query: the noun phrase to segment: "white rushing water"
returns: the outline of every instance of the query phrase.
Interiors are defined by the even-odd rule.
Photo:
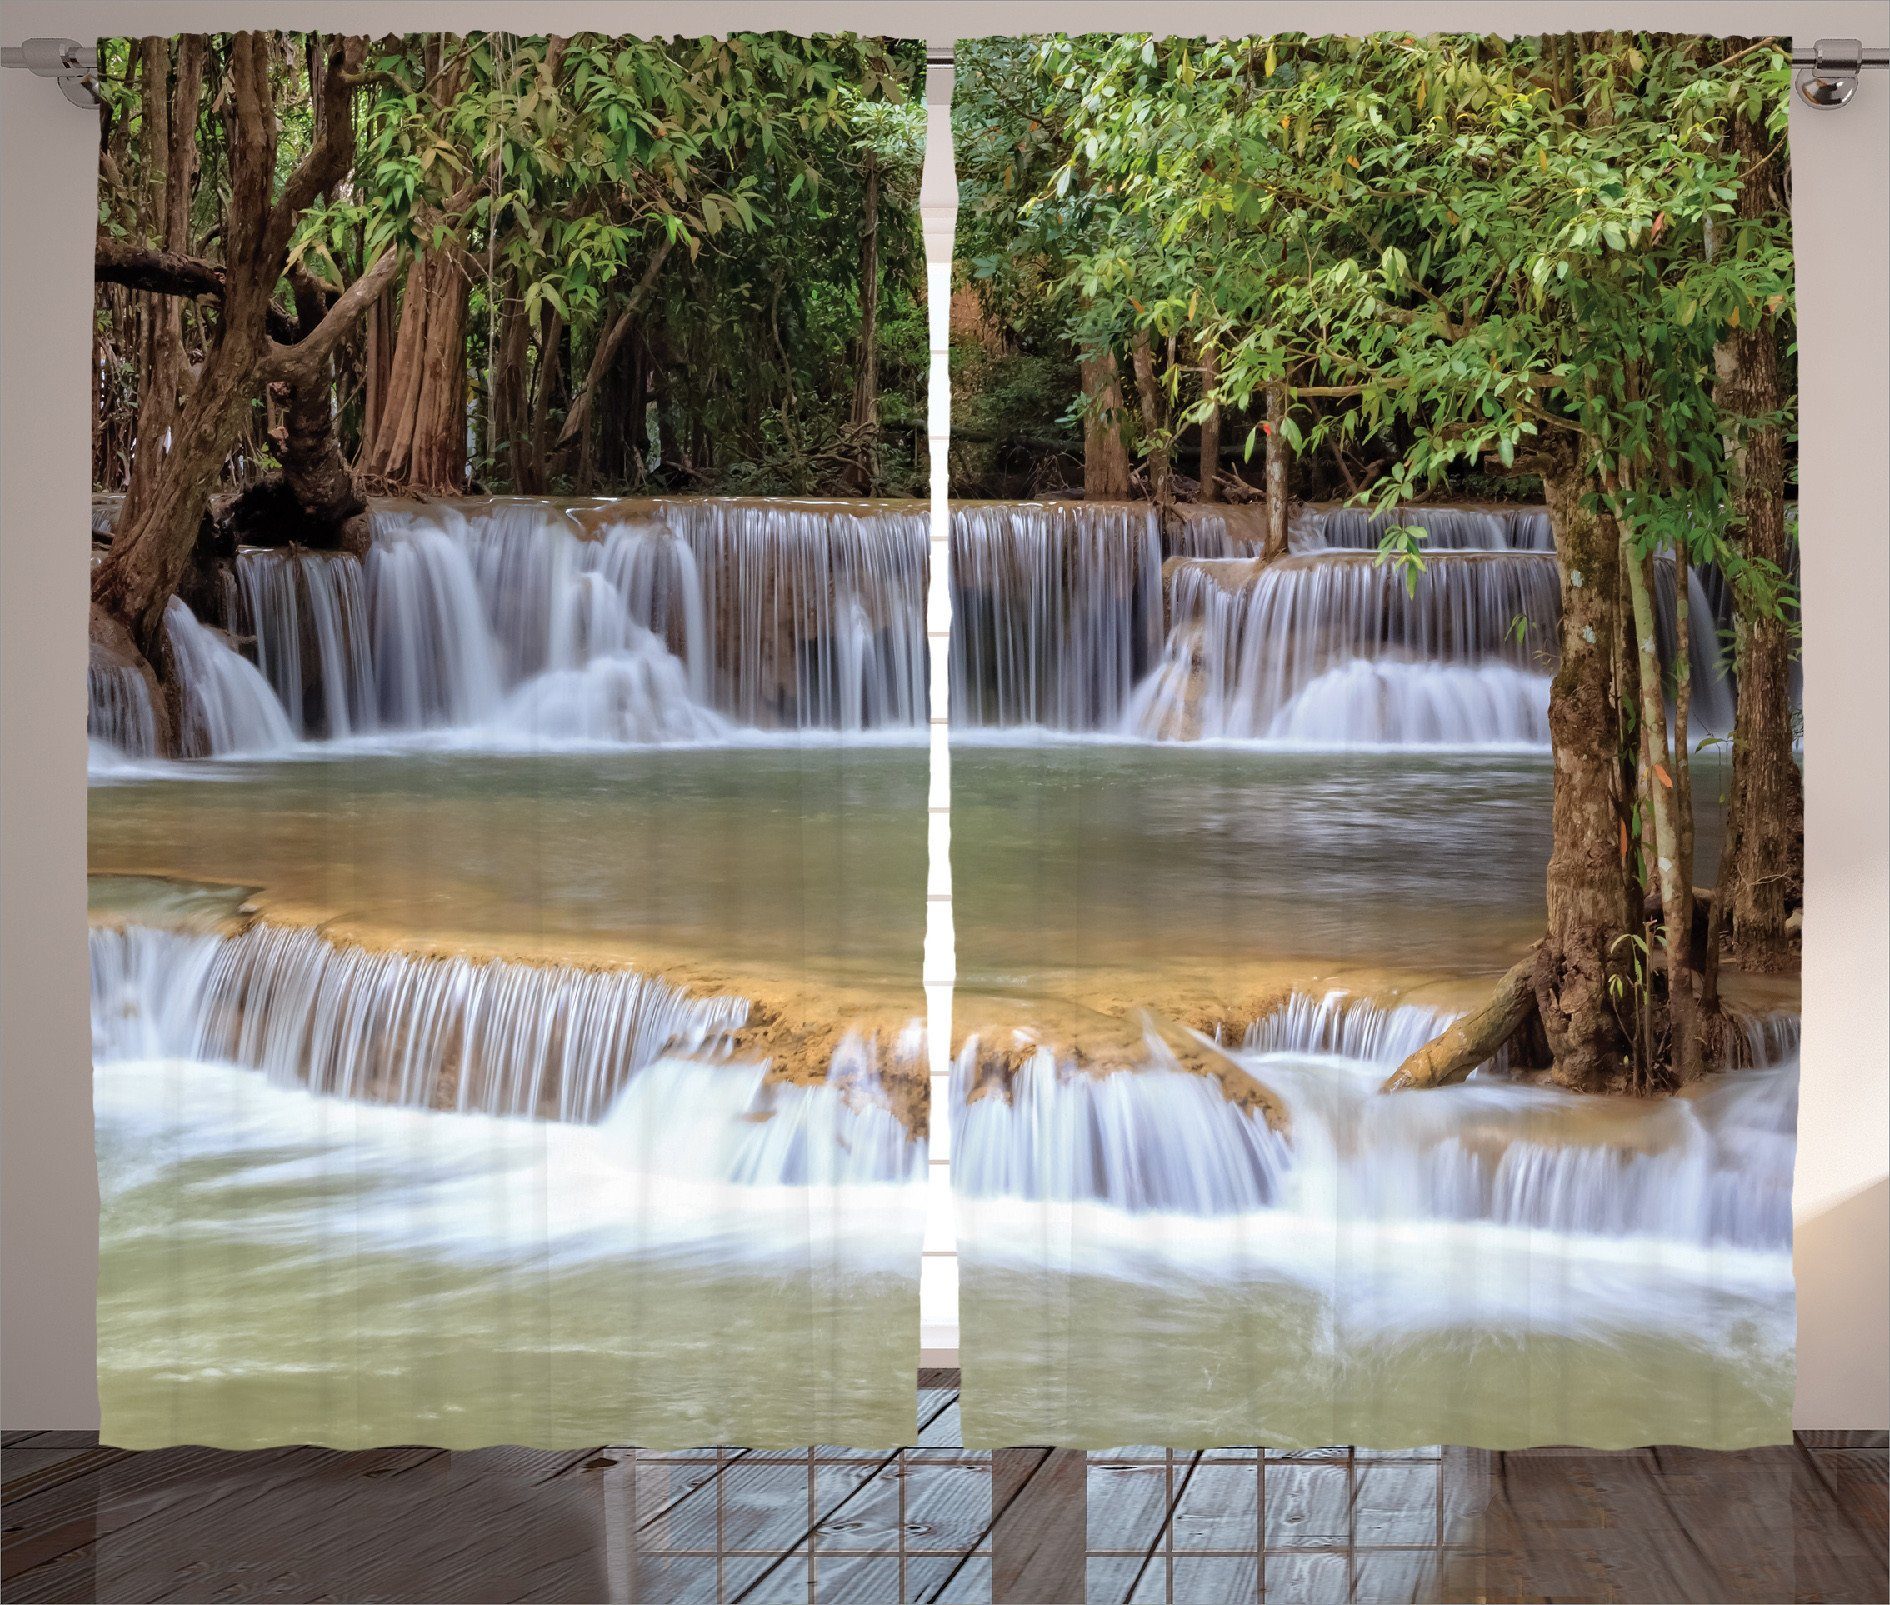
[[[521,749],[724,742],[766,732],[918,732],[926,718],[925,513],[903,506],[678,498],[575,515],[551,501],[405,505],[377,510],[368,558],[281,548],[238,553],[232,610],[236,639],[251,639],[260,680],[226,639],[188,618],[180,659],[187,695],[186,756],[282,751],[284,727],[302,741]],[[954,623],[950,655],[953,724],[963,731],[1048,731],[1154,740],[1234,740],[1302,747],[1543,747],[1560,595],[1542,509],[1306,510],[1294,526],[1294,556],[1255,570],[1256,521],[1248,509],[1193,509],[1166,538],[1151,508],[1135,504],[963,504],[952,515]],[[1688,586],[1696,732],[1728,728],[1733,690],[1721,663],[1725,605],[1695,572]],[[156,743],[144,690],[101,663],[91,675],[91,728],[103,767]],[[1409,576],[1372,550],[1387,527],[1423,522],[1425,567]],[[1657,571],[1664,651],[1675,650],[1673,568]]]
[[[1546,747],[1549,742],[1548,711],[1550,677],[1503,664],[1462,665],[1356,659],[1323,672],[1276,712],[1266,734],[1282,745],[1310,747]]]
[[[158,752],[158,726],[149,683],[143,671],[130,665],[93,662],[88,668],[88,736],[92,744],[94,762],[116,758],[150,758]]]
[[[259,671],[219,633],[201,624],[181,598],[172,597],[166,607],[165,624],[182,691],[182,726],[179,743],[183,756],[260,755],[293,747],[297,737],[275,693]]]
[[[1137,689],[1124,714],[1125,729],[1144,738],[1264,740],[1315,746],[1547,744],[1548,675],[1539,655],[1552,647],[1560,593],[1554,558],[1530,554],[1438,554],[1413,579],[1363,553],[1289,557],[1252,573],[1241,560],[1194,561],[1180,566],[1172,578],[1171,629],[1161,662]]]
[[[280,1084],[348,1098],[503,1115],[547,1114],[577,1122],[600,1118],[633,1073],[671,1052],[715,1056],[723,1036],[746,1019],[747,1005],[739,998],[696,998],[636,971],[414,955],[335,944],[315,930],[257,924],[236,937],[140,926],[93,928],[91,938],[94,1062],[174,1058],[243,1065]]]
[[[630,970],[409,955],[334,944],[317,931],[256,924],[238,936],[144,926],[96,927],[91,932],[93,1055],[97,1067],[175,1062],[234,1068],[280,1089],[307,1095],[303,1103],[270,1105],[287,1112],[326,1098],[441,1113],[441,1142],[452,1122],[470,1114],[602,1124],[654,1175],[765,1186],[836,1186],[910,1180],[924,1150],[875,1094],[885,1066],[871,1040],[857,1032],[843,1037],[824,1084],[808,1086],[769,1082],[767,1060],[731,1061],[725,1038],[748,1018],[748,1004],[738,997],[697,997]],[[890,1050],[904,1071],[924,1062],[922,1032],[914,1026]]]
[[[1024,504],[970,504],[955,510],[952,518],[953,614],[950,667],[953,724],[962,727],[1040,726],[1063,731],[1102,731],[1115,727],[1137,679],[1158,655],[1162,635],[1160,534],[1152,509],[1138,505]]]
[[[468,508],[439,504],[378,510],[366,564],[346,554],[247,549],[237,557],[241,607],[261,664],[295,724],[311,738],[449,731],[478,744],[667,743],[725,739],[739,729],[855,731],[918,727],[924,710],[923,596],[925,545],[924,515],[896,510],[706,499],[660,503],[587,530],[554,504],[518,500]]]
[[[1753,1054],[1776,1054],[1774,1061],[1718,1073],[1693,1096],[1647,1101],[1595,1100],[1505,1078],[1491,1065],[1458,1086],[1390,1096],[1377,1090],[1404,1056],[1437,1033],[1449,1018],[1423,1006],[1390,1007],[1336,997],[1299,1000],[1255,1024],[1234,1056],[1288,1109],[1289,1131],[1275,1134],[1261,1117],[1226,1100],[1213,1080],[1185,1072],[1151,1036],[1147,1068],[1096,1075],[1040,1050],[1019,1072],[1008,1097],[990,1091],[959,1106],[953,1149],[956,1184],[968,1197],[1099,1204],[1129,1215],[1177,1213],[1220,1219],[1262,1214],[1327,1237],[1339,1227],[1408,1231],[1426,1223],[1477,1223],[1568,1237],[1663,1241],[1685,1246],[1783,1254],[1789,1247],[1797,1040],[1776,1022],[1755,1028]],[[977,1059],[975,1043],[960,1056],[958,1085],[971,1086]]]
[[[377,727],[379,712],[375,704],[365,584],[361,563],[349,555],[281,550],[254,550],[241,553],[234,568],[242,615],[255,633],[258,664],[277,694],[293,728],[309,736],[342,738]]]
[[[1579,1441],[1614,1447],[1656,1441],[1730,1446],[1775,1441],[1789,1426],[1793,1330],[1790,1191],[1797,1076],[1795,1030],[1780,1020],[1754,1032],[1753,1048],[1787,1055],[1757,1068],[1720,1071],[1690,1096],[1653,1101],[1583,1098],[1481,1071],[1459,1086],[1386,1095],[1377,1090],[1397,1059],[1440,1026],[1434,1011],[1304,998],[1257,1025],[1233,1057],[1285,1105],[1284,1133],[1229,1103],[1201,1076],[1184,1092],[1164,1064],[1103,1075],[1042,1053],[1021,1068],[1008,1098],[989,1092],[957,1113],[954,1142],[968,1433],[980,1442],[1057,1441],[1098,1446],[1170,1436],[1183,1421],[1189,1444],[1463,1443],[1488,1447]]]
[[[245,1243],[321,1246],[324,1214],[350,1255],[367,1248],[411,1254],[418,1272],[430,1257],[538,1265],[617,1259],[637,1249],[713,1241],[728,1257],[760,1261],[819,1239],[846,1240],[850,1257],[877,1240],[910,1254],[910,1211],[898,1202],[915,1177],[901,1131],[882,1110],[853,1111],[830,1089],[785,1089],[794,1096],[771,1099],[758,1090],[762,1070],[665,1059],[647,1069],[607,1119],[590,1125],[526,1121],[479,1114],[445,1116],[409,1108],[324,1099],[228,1065],[176,1060],[101,1063],[93,1078],[105,1206],[158,1182],[203,1193],[203,1215],[253,1194],[239,1221]],[[270,1191],[292,1181],[313,1186],[329,1168],[347,1182],[326,1212],[273,1207]],[[858,1144],[863,1161],[825,1162],[827,1147],[805,1141],[810,1132]],[[870,1189],[851,1201],[841,1189]],[[888,1253],[886,1269],[906,1269]],[[697,1261],[706,1277],[717,1261]]]
[[[1329,549],[1377,550],[1385,534],[1395,528],[1421,529],[1420,545],[1427,551],[1456,550],[1554,552],[1553,530],[1545,508],[1529,506],[1482,508],[1407,508],[1389,512],[1348,506],[1305,510],[1292,526],[1290,544],[1294,552],[1311,552]]]

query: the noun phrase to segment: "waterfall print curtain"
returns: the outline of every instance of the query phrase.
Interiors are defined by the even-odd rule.
[[[1658,36],[1062,37],[961,42],[953,112],[961,199],[951,306],[950,643],[928,671],[927,333],[918,223],[922,48],[857,38],[234,35],[104,41],[92,515],[90,888],[104,1438],[118,1444],[900,1445],[913,1435],[931,1072],[946,1055],[965,1435],[971,1445],[1750,1445],[1787,1434],[1792,1387],[1790,1228],[1802,871],[1787,70],[1777,42]],[[952,1040],[924,1023],[956,927]],[[950,791],[924,734],[941,690],[950,702]]]
[[[91,640],[91,962],[101,1230],[100,1391],[109,1443],[897,1444],[912,1435],[927,1087],[920,967],[925,847],[924,304],[916,201],[923,132],[918,46],[864,38],[334,37],[247,34],[103,41]]]
[[[953,113],[960,198],[954,331],[953,859],[958,949],[952,1130],[966,1442],[1070,1445],[1756,1444],[1787,1437],[1793,1380],[1790,1221],[1802,832],[1795,704],[1796,604],[1785,52],[1778,42],[1616,35],[1492,38],[1051,37],[960,42]]]

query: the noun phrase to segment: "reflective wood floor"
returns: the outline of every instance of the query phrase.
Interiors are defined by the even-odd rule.
[[[582,1451],[389,1449],[351,1453],[305,1448],[240,1453],[184,1448],[131,1454],[79,1433],[5,1434],[3,1595],[10,1601],[370,1600],[715,1602],[1140,1602],[1547,1601],[1883,1601],[1890,1599],[1884,1434],[1807,1434],[1792,1446],[1734,1454],[1665,1449],[1610,1454],[1578,1450],[1361,1452],[967,1451],[959,1446],[955,1373],[925,1372],[915,1445],[892,1455],[847,1451],[654,1453],[607,1446]]]

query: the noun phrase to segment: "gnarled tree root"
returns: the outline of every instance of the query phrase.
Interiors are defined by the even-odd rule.
[[[1537,1006],[1533,982],[1534,946],[1498,982],[1491,999],[1480,1008],[1460,1018],[1436,1038],[1410,1055],[1380,1087],[1383,1092],[1446,1086],[1460,1081],[1506,1046],[1526,1024]]]

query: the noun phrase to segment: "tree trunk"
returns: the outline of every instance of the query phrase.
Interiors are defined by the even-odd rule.
[[[1081,384],[1086,403],[1084,414],[1084,495],[1087,500],[1123,500],[1129,496],[1129,460],[1122,427],[1123,399],[1117,365],[1113,352],[1084,355],[1080,360]]]
[[[385,419],[388,392],[392,376],[392,360],[396,337],[396,296],[391,288],[379,296],[367,313],[363,370],[363,408],[360,462],[365,468]]]
[[[1156,373],[1153,353],[1146,331],[1137,331],[1131,344],[1132,363],[1143,428],[1143,443],[1146,454],[1150,499],[1160,508],[1166,508],[1173,503],[1171,449],[1166,430],[1167,420],[1165,402]]]
[[[518,489],[529,494],[545,494],[549,488],[549,460],[552,447],[550,408],[554,393],[559,387],[564,367],[565,321],[548,302],[541,305],[538,354],[534,375],[529,472],[520,479]]]
[[[1786,918],[1803,889],[1803,778],[1795,757],[1789,681],[1795,650],[1790,625],[1776,605],[1776,587],[1786,583],[1791,557],[1784,502],[1785,466],[1781,415],[1786,404],[1779,363],[1781,331],[1777,316],[1765,311],[1746,318],[1716,348],[1715,401],[1727,423],[1734,495],[1734,546],[1751,572],[1734,575],[1736,704],[1727,823],[1728,847],[1720,881],[1727,925],[1740,963],[1749,970],[1786,970],[1795,963]],[[1766,148],[1764,132],[1741,113],[1734,120],[1734,140],[1748,176],[1736,204],[1740,219],[1760,219],[1783,208],[1776,156]]]
[[[879,248],[880,171],[876,154],[868,150],[864,159],[865,189],[859,246],[860,300],[859,354],[850,420],[860,435],[857,482],[863,494],[877,495],[880,482],[878,455],[879,399],[878,390],[878,322],[880,293]]]
[[[1284,434],[1288,397],[1285,382],[1276,382],[1266,387],[1266,407],[1267,417],[1265,467],[1267,518],[1263,560],[1270,561],[1287,555],[1290,502],[1290,450]]]
[[[492,440],[490,448],[495,467],[503,463],[506,488],[517,492],[526,474],[529,454],[529,394],[526,386],[531,330],[523,305],[516,273],[501,313],[501,329],[495,360],[491,421]]]
[[[365,555],[369,542],[366,503],[341,452],[335,429],[332,365],[325,357],[300,362],[269,386],[269,395],[281,414],[281,426],[272,432],[281,469],[245,490],[232,505],[225,521],[236,542],[257,545],[293,544]],[[303,283],[297,290],[298,317],[304,340],[313,336],[325,313],[313,287]]]
[[[1552,683],[1549,716],[1553,757],[1552,847],[1547,876],[1548,933],[1534,956],[1533,980],[1537,1006],[1559,1082],[1581,1091],[1620,1086],[1630,1049],[1610,983],[1624,968],[1616,942],[1635,925],[1635,902],[1625,850],[1625,820],[1620,792],[1620,713],[1613,673],[1613,649],[1619,627],[1619,555],[1614,529],[1582,503],[1583,479],[1578,461],[1571,453],[1546,467],[1544,481],[1561,578],[1560,664]]]
[[[563,451],[575,444],[587,424],[597,390],[625,341],[647,305],[671,248],[667,236],[656,248],[638,281],[610,323],[600,334],[583,382],[572,400],[556,442],[556,449]]]
[[[1203,395],[1210,404],[1200,423],[1198,472],[1200,485],[1199,500],[1211,504],[1219,499],[1219,465],[1222,417],[1220,405],[1213,397],[1218,378],[1218,366],[1215,353],[1209,348],[1201,353],[1200,370]]]
[[[1638,695],[1644,799],[1643,842],[1651,818],[1655,882],[1661,911],[1673,1081],[1680,1085],[1696,1079],[1701,1070],[1697,976],[1691,961],[1692,902],[1691,865],[1684,852],[1677,802],[1673,755],[1670,750],[1653,590],[1652,559],[1633,553],[1627,528],[1620,527],[1617,539],[1631,603],[1636,678],[1629,690]],[[1683,632],[1676,641],[1676,657],[1684,663],[1688,646]],[[1643,1062],[1643,1072],[1653,1077],[1657,1068],[1650,1059]],[[1684,564],[1677,565],[1679,583],[1684,584]]]
[[[174,82],[171,43],[162,37],[141,40],[146,188],[144,209],[147,238],[153,249],[184,256],[190,252],[189,215],[196,157],[196,130],[205,54],[203,35],[182,35],[177,41]],[[183,335],[183,305],[170,295],[144,296],[137,429],[143,447],[134,455],[125,508],[135,517],[152,493],[154,479],[173,441],[181,393],[188,377]]]
[[[421,253],[409,268],[382,417],[368,455],[367,473],[375,487],[403,491],[457,493],[465,489],[467,369],[465,340],[469,290],[469,264],[458,242],[448,240]]]
[[[272,37],[241,32],[229,44],[226,263],[220,314],[208,335],[202,368],[172,430],[172,442],[141,505],[121,520],[110,554],[93,575],[93,600],[125,626],[141,653],[154,661],[162,655],[163,612],[187,570],[212,485],[245,424],[268,356],[270,299],[285,269],[293,228],[308,205],[352,160],[354,134],[347,101],[364,50],[360,40],[337,40],[330,45],[330,70],[324,81],[325,133],[275,193],[276,129],[270,91]]]

